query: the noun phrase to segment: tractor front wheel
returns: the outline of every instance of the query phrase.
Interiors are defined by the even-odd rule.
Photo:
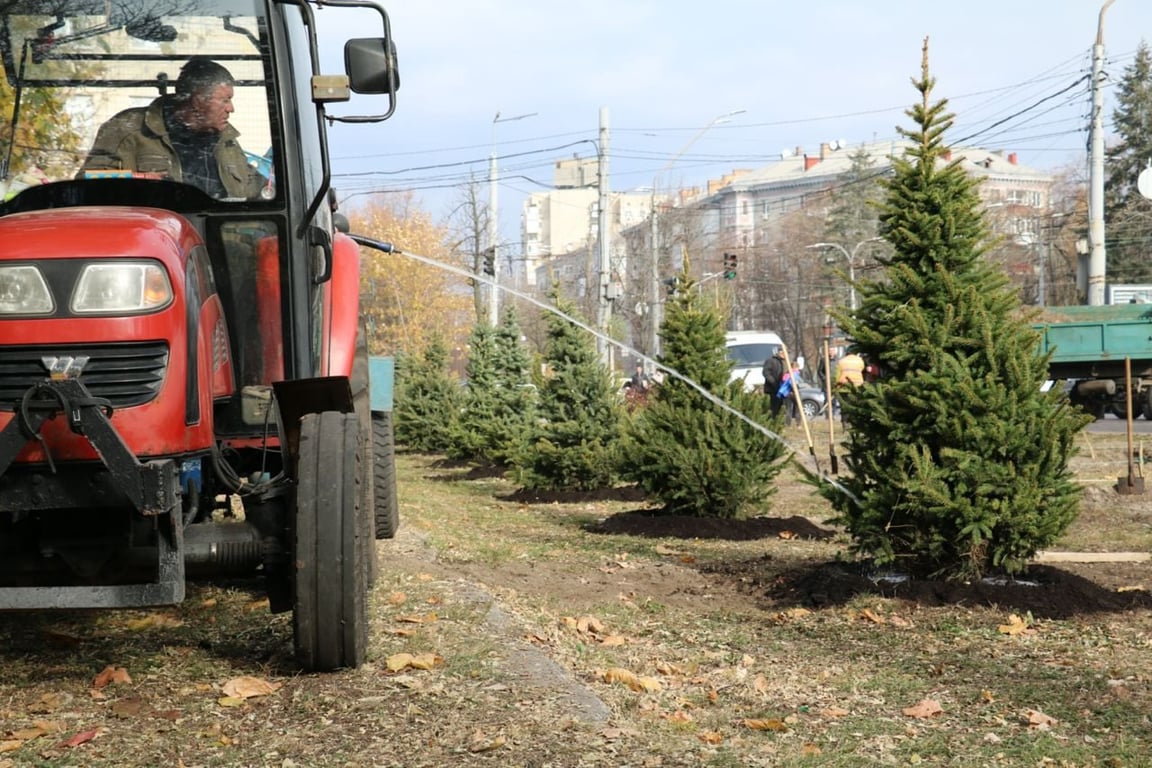
[[[357,415],[332,412],[305,415],[301,421],[295,507],[294,564],[294,639],[297,662],[308,671],[329,671],[344,667],[357,667],[365,661],[368,638],[367,610],[369,570],[368,554],[374,550],[374,542],[366,537],[359,507],[363,469]]]

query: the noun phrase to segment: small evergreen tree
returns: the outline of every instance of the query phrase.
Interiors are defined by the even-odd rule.
[[[534,397],[528,370],[528,355],[520,341],[519,326],[514,309],[509,308],[500,327],[495,329],[485,323],[477,324],[470,338],[470,355],[467,367],[468,385],[463,407],[452,434],[452,444],[447,452],[451,458],[485,461],[500,466],[507,466],[526,437],[528,427],[534,417]]]
[[[668,376],[650,392],[647,407],[637,410],[622,443],[622,476],[637,483],[649,496],[664,502],[663,513],[739,519],[752,513],[776,491],[771,482],[783,468],[784,445],[706,398],[701,392],[675,376]],[[720,316],[701,300],[685,270],[679,277],[681,290],[670,304],[661,331],[663,353],[661,363],[721,399],[755,423],[778,430],[781,423],[771,421],[768,398],[757,392],[744,392],[742,381],[730,382],[732,364],[726,353],[725,336]]]
[[[448,374],[447,351],[441,339],[434,339],[425,347],[422,357],[412,357],[402,354],[396,357],[394,420],[395,436],[397,443],[420,452],[444,452],[450,447],[453,424],[457,416],[462,397],[460,385]]]
[[[1084,418],[1062,402],[1058,392],[1041,393],[1049,361],[1038,353],[1038,335],[1023,318],[1019,300],[1005,276],[983,258],[989,239],[974,181],[957,161],[945,162],[944,132],[953,124],[944,101],[930,103],[934,79],[930,77],[925,43],[921,77],[915,84],[923,99],[908,112],[918,128],[900,132],[915,144],[907,157],[896,159],[880,218],[881,232],[895,252],[883,260],[886,280],[861,282],[863,302],[857,314],[837,313],[857,351],[880,365],[884,376],[877,382],[839,393],[848,428],[846,463],[851,471],[840,487],[823,485],[860,552],[918,575],[975,578],[997,567],[1018,572],[1038,549],[1054,541],[1076,516],[1079,492],[1067,465]]]
[[[520,482],[527,490],[572,490],[584,491],[613,486],[616,480],[617,450],[621,434],[623,413],[611,374],[601,362],[593,338],[565,318],[551,313],[547,319],[548,329],[544,358],[549,373],[541,379],[538,420],[530,431],[530,437],[516,461]],[[553,299],[562,311],[574,317],[575,308],[568,302],[558,299],[554,294]]]
[[[1132,63],[1125,68],[1116,90],[1117,106],[1113,113],[1115,129],[1121,140],[1106,152],[1107,181],[1105,194],[1108,273],[1113,282],[1145,283],[1152,280],[1152,264],[1147,257],[1152,242],[1152,201],[1145,199],[1137,190],[1137,179],[1152,161],[1152,55],[1146,42],[1141,41]]]

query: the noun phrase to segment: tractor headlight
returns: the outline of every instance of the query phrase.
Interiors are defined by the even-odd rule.
[[[54,303],[45,279],[37,267],[29,265],[0,267],[0,315],[46,315],[54,312]]]
[[[77,284],[70,305],[73,313],[147,312],[162,308],[172,301],[172,289],[164,268],[160,264],[149,262],[116,262],[110,263],[89,264],[84,269]]]

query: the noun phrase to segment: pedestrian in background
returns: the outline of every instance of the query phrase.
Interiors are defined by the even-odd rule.
[[[770,399],[770,412],[773,419],[777,418],[784,403],[779,394],[779,390],[787,372],[784,357],[783,347],[778,347],[765,362],[762,370],[764,381],[764,392]]]
[[[858,353],[850,352],[842,357],[837,364],[837,371],[835,383],[837,390],[861,385],[865,382],[864,375],[866,365],[864,360]],[[842,409],[841,411],[841,422],[845,423]]]

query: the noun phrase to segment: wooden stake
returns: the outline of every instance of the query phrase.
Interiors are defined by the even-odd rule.
[[[817,473],[821,472],[819,462],[815,452],[814,443],[807,419],[804,412],[802,399],[799,390],[798,382],[792,380],[791,393],[796,402],[799,416],[805,433],[810,454],[813,458]],[[793,370],[789,355],[786,346],[782,345],[782,349],[784,354],[786,367],[790,377],[793,377]]]

